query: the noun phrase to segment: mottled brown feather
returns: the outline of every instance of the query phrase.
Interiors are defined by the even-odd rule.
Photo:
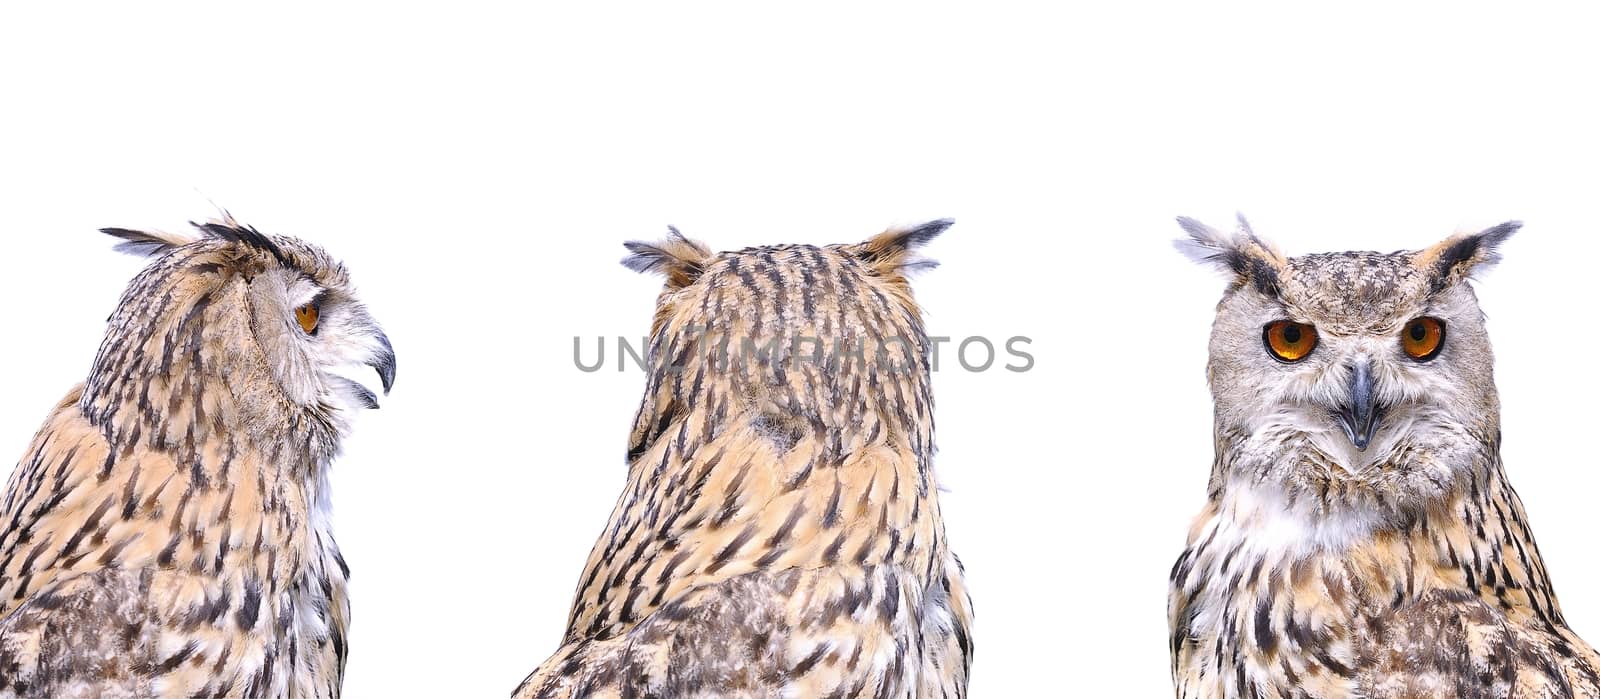
[[[1474,268],[1497,260],[1496,247],[1517,228],[1513,221],[1475,234],[1458,235],[1423,251],[1326,253],[1286,259],[1271,287],[1243,284],[1258,270],[1248,264],[1229,268],[1237,277],[1219,309],[1209,373],[1217,403],[1214,459],[1207,504],[1195,521],[1184,551],[1171,571],[1169,601],[1170,647],[1175,693],[1180,698],[1600,697],[1600,656],[1567,625],[1519,498],[1507,480],[1500,454],[1499,406],[1481,314],[1466,282]],[[1303,399],[1314,411],[1276,405],[1259,411],[1257,377],[1268,387],[1314,381],[1316,367],[1291,376],[1281,364],[1231,351],[1260,352],[1260,320],[1285,316],[1317,325],[1332,343],[1354,337],[1357,361],[1388,361],[1390,392],[1383,409],[1404,412],[1358,468],[1346,463],[1358,450],[1318,420],[1331,420],[1313,392]],[[1450,314],[1456,341],[1431,369],[1400,356],[1399,329],[1409,318]],[[1263,245],[1251,235],[1224,236],[1202,226],[1186,224],[1205,263],[1248,256]]]
[[[264,236],[230,221],[210,225],[238,228],[238,235],[207,234],[188,242],[169,236],[116,234],[126,240],[170,246],[144,251],[155,259],[130,285],[114,315],[88,381],[59,402],[10,477],[0,515],[0,696],[165,696],[338,697],[343,674],[349,613],[344,562],[316,512],[326,507],[322,481],[340,436],[331,407],[293,404],[274,378],[248,312],[253,300],[246,290],[255,276],[289,263],[288,274],[313,276],[329,286],[344,283],[344,271],[320,250],[288,238]]]
[[[780,696],[965,697],[971,656],[971,608],[959,562],[946,544],[933,473],[933,402],[929,388],[927,338],[903,273],[914,249],[949,225],[940,221],[851,246],[770,246],[708,256],[691,279],[674,270],[659,301],[649,352],[651,373],[630,439],[628,482],[580,580],[563,646],[518,688],[522,698],[625,696],[696,697]],[[679,251],[705,249],[680,239]]]

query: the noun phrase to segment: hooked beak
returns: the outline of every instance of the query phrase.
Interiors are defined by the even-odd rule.
[[[373,367],[379,375],[384,395],[388,395],[395,380],[397,360],[391,342],[380,330],[377,337],[381,347],[368,362],[369,366]],[[368,403],[370,408],[379,408],[375,398]]]
[[[1364,451],[1370,444],[1380,422],[1382,409],[1377,403],[1373,387],[1369,361],[1358,361],[1352,368],[1351,382],[1348,402],[1334,412],[1347,437],[1358,451]]]

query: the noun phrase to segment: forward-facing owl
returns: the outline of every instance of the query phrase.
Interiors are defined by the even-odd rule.
[[[1210,343],[1209,381],[1215,402],[1215,453],[1207,503],[1189,533],[1188,546],[1172,569],[1169,611],[1173,672],[1178,697],[1600,697],[1600,657],[1566,625],[1518,496],[1507,481],[1500,458],[1499,408],[1484,320],[1468,278],[1498,260],[1497,249],[1520,225],[1514,222],[1450,238],[1425,250],[1390,253],[1350,252],[1286,257],[1242,226],[1232,236],[1180,218],[1191,237],[1178,245],[1194,259],[1222,267],[1234,278],[1218,309]]]
[[[289,238],[265,235],[228,219],[200,225],[198,238],[106,228],[125,242],[118,248],[154,258],[122,296],[88,378],[57,403],[9,480],[0,517],[0,696],[57,697],[231,696],[252,697],[334,697],[339,695],[347,648],[347,569],[329,530],[328,470],[355,411],[376,406],[375,393],[330,371],[339,366],[364,364],[376,368],[386,393],[395,376],[395,357],[387,338],[356,297],[344,267],[318,248]]]
[[[675,232],[661,244],[629,243],[628,268],[665,274],[648,347],[649,378],[629,441],[627,485],[582,574],[562,647],[517,688],[516,697],[964,697],[972,654],[971,609],[960,562],[946,544],[933,471],[934,437],[927,340],[906,276],[908,269],[932,264],[914,252],[951,224],[938,221],[852,245],[777,245],[716,254]]]

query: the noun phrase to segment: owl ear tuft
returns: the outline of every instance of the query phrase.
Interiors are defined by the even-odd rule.
[[[1490,268],[1501,259],[1498,247],[1521,227],[1521,221],[1509,221],[1475,233],[1457,234],[1419,253],[1416,264],[1425,273],[1430,275],[1433,289],[1437,291],[1468,278],[1477,272]]]
[[[221,219],[202,222],[191,221],[190,225],[209,237],[241,245],[247,248],[270,254],[280,265],[286,267],[294,266],[280,247],[270,238],[253,227],[239,223],[227,211],[223,211]]]
[[[674,227],[669,226],[669,235],[665,240],[653,243],[631,241],[623,244],[630,254],[621,261],[624,266],[636,272],[645,273],[660,272],[666,277],[668,287],[674,289],[687,287],[700,277],[713,254],[704,243],[687,238]]]
[[[120,239],[124,241],[114,246],[115,251],[142,257],[157,257],[193,241],[180,235],[156,231],[142,231],[113,227],[100,229],[100,232]]]
[[[938,267],[938,261],[920,257],[916,254],[919,249],[951,227],[954,223],[953,219],[939,219],[906,229],[891,229],[857,245],[848,248],[853,255],[867,264],[874,273],[884,277],[903,276],[908,273]]]
[[[1233,275],[1237,285],[1249,283],[1266,296],[1276,296],[1279,291],[1280,276],[1287,268],[1287,260],[1274,246],[1255,235],[1241,214],[1238,218],[1238,231],[1231,233],[1223,233],[1189,217],[1178,217],[1177,222],[1191,237],[1174,242],[1179,252],[1195,262],[1213,267]]]

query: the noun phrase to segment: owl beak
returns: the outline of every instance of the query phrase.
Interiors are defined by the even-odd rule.
[[[1364,451],[1370,444],[1376,432],[1381,418],[1382,408],[1378,405],[1372,382],[1370,362],[1360,361],[1353,365],[1349,397],[1348,401],[1336,411],[1336,415],[1347,437],[1358,451]]]
[[[391,343],[386,335],[379,331],[377,337],[380,347],[367,364],[376,370],[379,376],[384,394],[388,395],[395,381],[397,360]]]

